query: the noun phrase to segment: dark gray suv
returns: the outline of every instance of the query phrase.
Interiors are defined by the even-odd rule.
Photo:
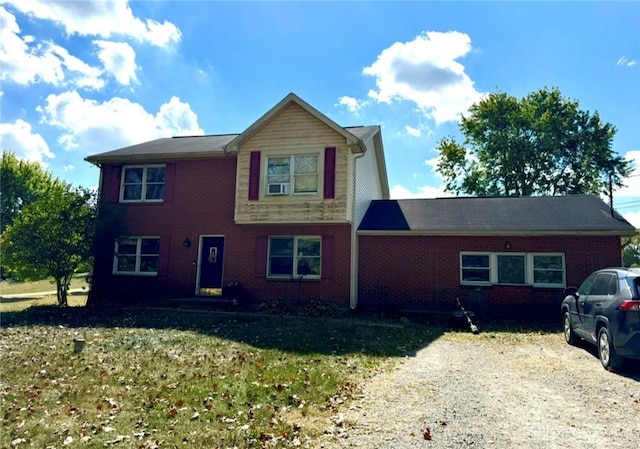
[[[579,339],[583,339],[597,346],[600,361],[606,369],[620,368],[626,358],[640,359],[640,269],[618,268],[609,268],[595,271],[583,282],[579,288],[569,287],[565,289],[565,298],[562,303],[562,312],[565,338],[568,344],[575,344]]]

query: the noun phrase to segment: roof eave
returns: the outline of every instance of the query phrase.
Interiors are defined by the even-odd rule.
[[[231,156],[235,157],[236,153],[214,152],[207,152],[172,153],[144,154],[120,155],[97,157],[86,157],[85,160],[86,161],[97,166],[107,163],[125,163],[148,162],[173,160],[196,159],[223,158]]]

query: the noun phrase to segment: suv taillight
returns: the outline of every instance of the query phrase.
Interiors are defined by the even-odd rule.
[[[619,306],[620,310],[627,311],[640,311],[640,300],[627,300],[622,302]]]

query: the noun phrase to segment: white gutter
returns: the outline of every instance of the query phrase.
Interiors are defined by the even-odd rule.
[[[355,221],[356,202],[357,176],[357,160],[365,155],[365,152],[354,155],[353,164],[353,180],[354,184],[352,205],[351,236],[351,258],[350,281],[350,309],[355,309],[358,302],[358,267],[359,257],[358,253],[359,249],[358,241],[357,226],[358,225]]]

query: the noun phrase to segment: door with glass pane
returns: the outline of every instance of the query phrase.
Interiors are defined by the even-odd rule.
[[[224,259],[224,236],[202,236],[200,240],[198,278],[197,294],[207,296],[218,296],[222,294],[223,263]]]

